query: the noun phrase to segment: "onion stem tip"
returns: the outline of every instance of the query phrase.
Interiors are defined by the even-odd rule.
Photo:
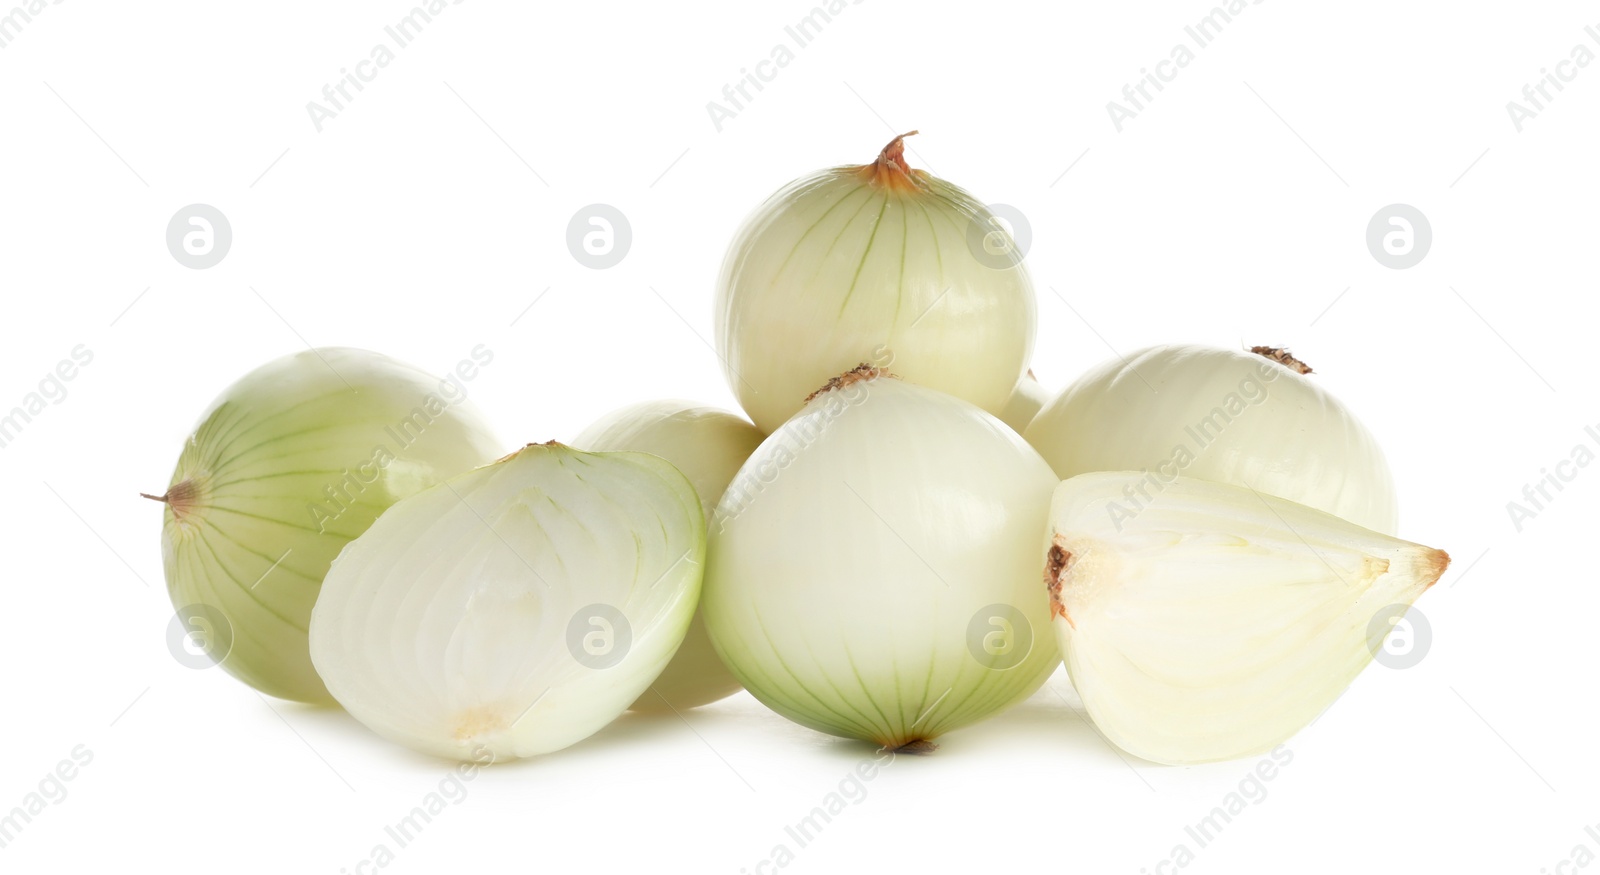
[[[1293,356],[1287,348],[1281,348],[1266,346],[1254,346],[1249,349],[1251,353],[1267,358],[1303,375],[1313,373],[1311,366]]]
[[[904,158],[905,145],[903,141],[905,137],[915,135],[919,131],[913,130],[897,136],[882,149],[874,162],[861,168],[862,178],[874,184],[904,191],[919,191],[921,186],[914,176],[914,172]]]
[[[830,378],[826,384],[814,391],[805,398],[805,403],[809,403],[816,398],[831,391],[848,387],[859,382],[869,381],[880,377],[899,378],[885,370],[866,362],[862,362],[853,368],[837,376]]]

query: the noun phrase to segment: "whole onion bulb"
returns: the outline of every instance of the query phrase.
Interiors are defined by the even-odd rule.
[[[292,354],[265,364],[236,381],[212,403],[184,445],[167,490],[161,543],[169,595],[183,620],[207,627],[209,653],[225,670],[266,694],[303,702],[332,702],[310,659],[306,634],[312,609],[332,559],[393,503],[492,459],[504,449],[466,396],[465,386],[373,352],[346,348],[325,348]],[[480,349],[475,357],[484,364],[493,353]]]
[[[1130,484],[1129,502],[1148,503],[1179,475],[1252,488],[1330,513],[1366,528],[1392,535],[1398,530],[1398,504],[1389,466],[1374,436],[1349,408],[1316,382],[1308,367],[1283,350],[1260,347],[1247,351],[1192,345],[1157,346],[1104,362],[1064,389],[1036,415],[1023,434],[1063,479],[1098,470],[1143,472],[1143,481]]]
[[[707,631],[726,664],[756,698],[795,722],[835,735],[869,740],[890,748],[917,745],[998,712],[1035,691],[1060,661],[1049,630],[1048,602],[1037,559],[1044,546],[1050,495],[1058,482],[1044,461],[1012,430],[966,401],[862,367],[834,381],[760,446],[727,489],[713,519],[703,605]]]
[[[1030,358],[1036,327],[1036,304],[1031,282],[1012,238],[983,204],[965,190],[907,165],[899,136],[871,164],[831,168],[797,179],[770,197],[745,223],[730,247],[721,270],[714,312],[716,344],[730,386],[757,427],[769,434],[801,408],[801,400],[824,381],[864,361],[888,367],[904,379],[944,391],[998,415]]]

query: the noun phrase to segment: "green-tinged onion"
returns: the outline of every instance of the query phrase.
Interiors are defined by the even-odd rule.
[[[311,622],[311,657],[333,695],[354,717],[381,735],[420,752],[466,761],[503,760],[558,750],[590,735],[622,713],[659,675],[681,643],[697,604],[705,551],[705,518],[694,488],[680,472],[658,457],[640,453],[586,453],[553,443],[531,446],[398,503],[341,554],[325,582]]]
[[[1141,471],[1147,482],[1129,487],[1147,492],[1180,476],[1245,486],[1322,510],[1382,533],[1393,534],[1398,530],[1398,503],[1388,464],[1374,436],[1349,408],[1314,381],[1308,366],[1281,350],[1258,346],[1249,352],[1193,345],[1158,346],[1106,361],[1063,390],[1038,413],[1024,434],[1063,479],[1094,471]]]
[[[646,452],[662,457],[680,470],[694,486],[708,520],[733,476],[764,438],[763,434],[746,420],[725,411],[678,399],[638,403],[609,413],[583,431],[572,445],[582,450]],[[682,646],[656,681],[631,707],[636,710],[678,710],[707,704],[737,692],[741,686],[717,656],[706,633],[701,613],[697,611]]]
[[[998,413],[1025,368],[1035,339],[1036,307],[1032,286],[1014,240],[983,203],[958,187],[907,165],[902,138],[895,138],[871,165],[836,167],[798,179],[774,194],[746,221],[724,258],[715,307],[717,346],[730,386],[755,424],[769,434],[798,410],[804,397],[823,382],[865,360],[888,367],[907,380],[941,390]]]
[[[713,519],[703,611],[712,642],[730,668],[756,698],[795,722],[835,735],[865,739],[893,748],[918,744],[996,713],[1035,691],[1060,661],[1048,628],[1048,604],[1036,560],[1044,540],[1049,498],[1057,481],[1046,463],[1011,429],[966,401],[862,367],[832,381],[759,447],[726,491]]]
[[[346,348],[324,348],[290,355],[267,363],[239,379],[215,400],[184,445],[166,495],[161,546],[171,602],[181,612],[219,614],[226,629],[211,629],[210,645],[229,641],[226,651],[209,653],[225,669],[265,694],[305,702],[332,701],[309,660],[306,626],[331,560],[393,503],[493,458],[504,450],[466,396],[463,383],[439,378],[378,353]]]
[[[1188,764],[1261,754],[1282,743],[1326,709],[1370,661],[1405,608],[1438,579],[1450,561],[1444,552],[1375,532],[1312,508],[1237,486],[1179,477],[1141,504],[1127,497],[1143,480],[1140,472],[1105,472],[1080,475],[1059,485],[1051,510],[1052,539],[1044,563],[1054,621],[1071,679],[1097,727],[1121,749],[1159,763]]]

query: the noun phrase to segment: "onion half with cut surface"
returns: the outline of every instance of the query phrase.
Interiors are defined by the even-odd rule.
[[[1050,516],[1052,537],[1043,565],[1055,626],[1071,679],[1095,725],[1119,748],[1153,761],[1170,764],[1199,763],[1261,754],[1284,742],[1331,705],[1372,658],[1402,612],[1441,576],[1450,561],[1444,552],[1364,528],[1321,511],[1243,487],[1184,477],[1164,486],[1149,503],[1133,504],[1127,487],[1140,481],[1141,472],[1098,472],[1066,479],[1055,492]]]
[[[698,600],[705,550],[705,518],[691,483],[665,460],[643,453],[585,453],[551,442],[526,448],[399,502],[342,552],[325,582],[311,620],[311,657],[333,695],[355,718],[382,736],[420,752],[471,762],[505,760],[559,750],[594,733],[618,716],[657,678],[682,641]]]
[[[732,478],[765,436],[745,419],[716,408],[679,400],[642,402],[613,411],[584,430],[572,443],[578,449],[610,452],[621,451],[644,452],[663,457],[681,471],[694,486],[708,520]],[[701,612],[697,611],[682,646],[656,681],[631,707],[641,711],[660,711],[690,708],[716,701],[739,691],[742,687],[716,654],[707,635]]]

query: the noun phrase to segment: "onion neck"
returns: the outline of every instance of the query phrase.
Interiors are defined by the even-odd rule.
[[[904,138],[919,133],[914,130],[896,137],[882,149],[874,163],[859,166],[855,172],[862,179],[872,185],[894,191],[909,192],[922,192],[925,186],[923,179],[927,175],[924,171],[912,169],[906,162],[904,155]]]
[[[172,485],[165,494],[158,496],[140,492],[141,497],[164,503],[173,514],[176,521],[185,523],[201,504],[201,485],[193,478],[186,478]]]
[[[882,377],[894,377],[894,375],[869,363],[864,362],[851,369],[830,379],[827,383],[807,396],[803,403],[808,404],[819,396],[863,382],[869,381]]]
[[[1293,356],[1287,348],[1280,348],[1265,346],[1253,346],[1249,351],[1253,354],[1259,355],[1302,375],[1313,373],[1313,369],[1307,364]]]

